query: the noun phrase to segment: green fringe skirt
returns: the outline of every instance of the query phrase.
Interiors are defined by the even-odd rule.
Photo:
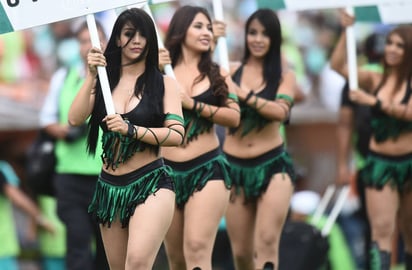
[[[362,178],[366,186],[375,188],[381,190],[388,182],[393,188],[397,188],[400,192],[406,189],[411,189],[412,185],[412,153],[396,156],[390,156],[370,151],[365,163],[365,166],[362,171]]]
[[[148,196],[155,193],[159,188],[165,188],[173,190],[173,185],[172,180],[169,175],[169,169],[164,164],[163,159],[158,159],[132,172],[124,175],[118,176],[111,175],[104,171],[101,171],[99,178],[97,182],[95,192],[91,203],[88,210],[97,222],[101,224],[110,226],[118,218],[123,227],[127,227],[129,221],[134,212],[137,205],[144,203]]]
[[[257,157],[245,159],[237,158],[237,157],[226,154],[227,159],[229,163],[229,172],[232,180],[232,184],[236,187],[236,194],[239,194],[241,189],[243,189],[246,202],[256,200],[261,194],[265,192],[273,175],[279,173],[288,174],[291,179],[293,184],[295,183],[296,177],[292,159],[285,150],[283,144]]]
[[[210,180],[223,180],[227,189],[230,189],[231,184],[227,168],[228,164],[224,156],[218,148],[198,157],[192,160],[183,162],[175,162],[165,159],[165,164],[172,168],[171,176],[175,185],[176,199],[176,204],[178,208],[182,209],[192,194],[196,191],[200,191],[206,184]]]

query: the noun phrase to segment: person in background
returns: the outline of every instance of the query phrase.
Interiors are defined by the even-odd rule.
[[[14,170],[7,161],[0,161],[0,213],[1,217],[0,234],[0,238],[2,242],[0,246],[0,269],[14,270],[18,270],[18,265],[17,258],[20,252],[19,243],[15,228],[12,204],[17,207],[35,221],[36,225],[45,230],[50,234],[55,233],[55,228],[49,220],[45,218],[41,211],[37,206],[35,202],[19,188],[19,179]]]
[[[412,103],[410,98],[412,93],[412,26],[405,25],[396,27],[388,33],[382,59],[383,71],[379,72],[357,69],[357,76],[360,89],[351,89],[349,95],[353,102],[371,107],[372,111],[371,123],[372,133],[369,144],[369,149],[362,176],[366,189],[366,204],[371,230],[371,246],[369,263],[372,270],[385,270],[390,269],[391,261],[392,242],[399,221],[400,230],[405,244],[405,260],[407,269],[412,269],[412,194],[411,190],[412,178],[412,119]],[[331,67],[348,80],[349,72],[346,60],[346,32],[343,30],[331,56]],[[342,10],[340,19],[343,28],[350,26],[355,22],[355,18]]]
[[[176,208],[172,224],[164,241],[170,270],[187,269],[193,269],[212,270],[212,253],[220,221],[226,210],[229,198],[230,179],[227,173],[227,163],[219,147],[219,141],[216,131],[216,124],[235,128],[238,124],[240,116],[236,93],[236,87],[232,81],[228,72],[219,67],[212,59],[211,47],[213,42],[212,22],[208,12],[203,7],[189,6],[183,6],[174,13],[166,35],[165,46],[170,54],[173,69],[178,82],[181,86],[181,95],[185,124],[186,135],[181,146],[162,149],[166,164],[171,167],[176,190]]]
[[[101,145],[102,150],[101,156],[103,163],[89,210],[90,214],[99,222],[110,269],[143,270],[152,269],[156,256],[172,220],[175,200],[174,185],[160,152],[160,146],[175,146],[181,144],[185,136],[178,83],[171,78],[162,75],[159,69],[159,54],[155,26],[150,16],[140,8],[131,8],[122,12],[115,21],[110,38],[103,53],[101,49],[93,48],[89,51],[87,58],[88,69],[86,77],[70,108],[68,122],[73,126],[81,126],[90,116],[88,139],[88,154],[96,155],[97,144]],[[98,66],[106,66],[114,109],[116,113],[107,112],[100,78],[96,78]],[[100,128],[103,132],[101,144],[99,140]]]
[[[338,223],[334,223],[331,228],[329,233],[326,235],[329,245],[327,257],[329,268],[327,269],[340,270],[357,269],[354,259],[352,255],[344,234]],[[308,190],[296,191],[292,196],[290,206],[290,220],[295,221],[306,222],[321,231],[327,222],[327,217],[323,215],[319,219],[315,225],[312,219],[313,215],[320,201],[320,197],[318,193]]]
[[[98,174],[101,167],[101,158],[88,156],[86,152],[86,137],[87,120],[79,127],[71,127],[68,123],[69,109],[84,80],[87,67],[87,54],[91,47],[90,34],[85,21],[79,27],[75,35],[78,41],[80,54],[83,61],[81,65],[63,66],[54,73],[50,83],[50,87],[40,114],[40,125],[51,136],[56,138],[55,153],[57,162],[56,167],[56,174],[53,181],[56,195],[57,211],[58,216],[64,225],[66,234],[65,236],[66,250],[65,265],[68,270],[100,270],[109,269],[98,225],[88,214],[88,206],[92,199]],[[100,41],[105,44],[106,40],[102,26],[97,22]],[[44,209],[54,206],[48,205]],[[54,202],[49,200],[50,204]]]
[[[370,269],[367,263],[369,257],[370,235],[369,222],[367,216],[365,202],[365,187],[362,178],[362,173],[368,151],[371,132],[371,114],[370,107],[358,104],[350,100],[349,95],[349,86],[347,82],[341,92],[341,104],[339,110],[337,133],[338,145],[337,151],[338,171],[337,184],[342,185],[351,184],[352,174],[355,174],[354,179],[355,183],[354,196],[360,200],[359,209],[353,213],[348,215],[341,215],[338,220],[346,236],[353,255],[357,262],[357,266],[362,269]],[[367,61],[362,67],[362,69],[381,72],[382,66],[380,62],[383,54],[384,41],[379,33],[372,33],[363,41],[363,51]],[[353,160],[355,163],[355,172],[353,172],[351,166]]]
[[[291,158],[285,149],[284,140],[280,133],[280,125],[288,121],[293,103],[293,99],[297,85],[294,72],[286,68],[281,53],[281,26],[276,13],[268,9],[260,9],[248,17],[245,27],[245,53],[241,63],[232,69],[232,78],[239,86],[238,95],[240,100],[241,114],[241,122],[239,126],[228,130],[223,147],[224,152],[230,164],[229,170],[233,183],[230,203],[225,217],[235,265],[237,270],[272,269],[278,269],[278,252],[280,236],[289,208],[289,203],[294,187],[295,174]]]

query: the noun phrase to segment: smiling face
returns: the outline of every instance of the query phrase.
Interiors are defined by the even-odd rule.
[[[123,62],[132,61],[138,58],[144,50],[147,42],[147,39],[129,23],[126,23],[123,27],[121,31],[120,36],[117,42],[117,45],[122,48],[122,58]]]
[[[211,22],[208,19],[203,13],[197,13],[189,27],[186,34],[184,45],[188,48],[195,51],[202,52],[209,51],[213,37],[212,26]]]
[[[267,33],[265,27],[260,23],[258,19],[253,19],[250,24],[248,29],[247,30],[247,34],[246,38],[247,46],[250,52],[251,56],[253,56],[257,58],[262,58],[268,53],[270,46],[270,38]]]
[[[405,53],[405,43],[401,36],[396,33],[392,33],[387,39],[387,41],[385,47],[385,61],[388,66],[398,66],[403,62],[403,58]]]

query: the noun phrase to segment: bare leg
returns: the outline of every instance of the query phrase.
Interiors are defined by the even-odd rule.
[[[389,270],[390,264],[390,256],[393,236],[396,228],[397,214],[399,207],[399,193],[388,184],[381,190],[377,190],[372,188],[366,188],[366,200],[368,215],[370,221],[372,237],[371,235],[372,242],[370,256],[370,270]]]
[[[273,177],[266,191],[258,201],[257,206],[255,241],[256,252],[257,256],[256,261],[256,269],[262,269],[265,263],[274,263],[274,269],[277,269],[278,265],[278,254],[280,237],[282,229],[288,213],[290,201],[294,188],[290,179],[287,175],[279,174],[273,175]]]
[[[412,270],[412,191],[406,190],[402,195],[401,199],[400,208],[400,228],[405,245],[405,253],[406,251],[405,258],[406,270]]]
[[[184,256],[183,251],[183,210],[176,208],[174,214],[172,222],[164,241],[169,267],[170,270],[179,270],[186,269],[186,265]]]
[[[199,266],[202,270],[212,270],[212,253],[217,232],[220,221],[226,210],[229,198],[229,191],[224,187],[224,181],[210,180],[202,190],[194,193],[187,203],[184,212],[184,253],[186,261],[187,269],[192,269]]]
[[[129,222],[129,234],[127,250],[126,265],[126,270],[151,270],[155,259],[164,238],[168,230],[172,220],[174,209],[175,193],[168,189],[159,189],[156,194],[148,197],[144,204],[139,204]]]
[[[378,190],[371,188],[366,188],[366,200],[368,213],[368,217],[370,221],[372,233],[372,241],[376,242],[382,250],[391,251],[392,241],[393,235],[395,231],[397,213],[399,206],[399,196],[396,190],[392,189],[390,185],[386,185],[382,190]]]
[[[102,238],[105,249],[108,262],[111,270],[125,270],[125,265],[127,249],[128,229],[126,228],[121,228],[121,223],[117,221],[112,223],[110,229],[106,226],[100,226],[101,230]]]
[[[228,234],[230,241],[235,268],[237,270],[255,270],[254,261],[254,234],[255,218],[256,210],[255,212],[256,203],[251,203],[245,204],[243,190],[242,190],[240,194],[236,196],[235,200],[229,203],[226,214],[226,225]],[[234,191],[232,189],[232,196],[235,196]]]

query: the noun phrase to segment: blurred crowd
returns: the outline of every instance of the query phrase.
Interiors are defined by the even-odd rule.
[[[70,65],[79,61],[78,46],[73,36],[74,31],[84,18],[76,18],[71,20],[63,21],[16,32],[0,35],[0,96],[38,108],[41,105],[46,91],[51,74],[61,65]],[[345,82],[328,68],[328,57],[340,31],[337,19],[337,10],[319,10],[302,12],[282,11],[277,12],[282,20],[283,42],[284,52],[290,64],[296,71],[301,89],[307,97],[307,103],[313,98],[319,101],[327,109],[333,112],[337,110],[339,92]],[[242,43],[244,39],[243,24],[246,17],[258,8],[255,0],[232,0],[224,1],[224,20],[227,25],[227,37],[229,60],[239,60],[242,54]],[[165,32],[171,17],[178,6],[192,2],[187,0],[171,1],[167,3],[152,5],[152,11],[161,36]],[[388,27],[380,24],[361,23],[356,25],[356,37],[359,45],[369,32],[379,32],[383,34],[387,31]],[[106,30],[110,29],[117,13],[113,10],[96,14],[97,18],[102,21]],[[26,123],[24,119],[15,118],[12,124],[18,126],[35,126],[37,123]],[[6,129],[10,128],[2,117],[7,112],[0,112],[0,129]],[[212,1],[201,1],[197,5],[203,5],[213,13]]]

